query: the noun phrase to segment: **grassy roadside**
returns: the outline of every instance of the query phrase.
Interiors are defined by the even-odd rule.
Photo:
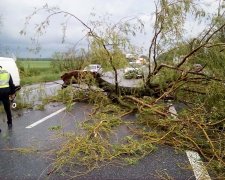
[[[51,60],[26,60],[20,59],[15,62],[17,63],[20,73],[21,85],[34,84],[32,83],[47,82],[52,81],[60,79],[61,73],[61,72],[54,71],[56,70],[51,66]]]

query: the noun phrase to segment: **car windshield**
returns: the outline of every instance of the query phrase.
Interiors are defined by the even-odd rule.
[[[89,65],[84,68],[86,70],[95,70],[96,68],[97,67],[93,65]]]
[[[96,65],[90,65],[89,68],[90,70],[94,70],[98,68],[97,67]]]
[[[93,70],[98,69],[98,66],[94,65],[90,65],[89,64],[88,69]]]
[[[140,68],[142,66],[140,64],[136,63],[129,63],[130,65],[130,67],[136,68]]]

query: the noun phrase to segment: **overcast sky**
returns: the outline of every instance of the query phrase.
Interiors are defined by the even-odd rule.
[[[149,43],[147,40],[151,38],[151,33],[148,28],[151,26],[151,15],[154,9],[154,0],[110,0],[112,1],[104,0],[18,0],[0,0],[0,15],[1,19],[0,34],[0,56],[12,56],[12,54],[18,57],[51,57],[54,52],[59,51],[64,51],[70,47],[71,43],[75,43],[83,36],[82,31],[81,24],[75,23],[73,21],[69,22],[72,25],[68,27],[66,39],[65,43],[62,44],[62,28],[60,25],[63,20],[59,17],[52,18],[51,24],[46,33],[40,38],[41,46],[41,50],[37,55],[27,49],[32,46],[31,37],[34,36],[34,29],[29,28],[27,36],[21,36],[20,31],[24,28],[25,18],[31,14],[34,10],[34,8],[39,8],[47,3],[50,6],[56,6],[63,10],[67,11],[74,14],[85,22],[90,21],[90,13],[93,12],[100,16],[104,15],[106,13],[112,14],[113,18],[118,20],[124,17],[131,16],[137,16],[142,17],[142,19],[146,21],[146,29],[148,33],[135,39],[136,43],[141,46],[148,47]],[[42,22],[44,15],[39,14],[36,18],[31,21],[32,25]],[[208,7],[213,9],[219,0],[203,0],[212,5]],[[187,33],[195,33],[199,27],[194,24],[188,24],[189,28],[193,30]],[[214,6],[211,4],[214,3]]]

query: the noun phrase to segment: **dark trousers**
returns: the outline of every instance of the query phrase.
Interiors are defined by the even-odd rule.
[[[5,89],[0,89],[0,101],[2,101],[4,108],[5,111],[7,116],[7,122],[8,124],[12,124],[12,119],[11,106],[9,98],[9,94],[6,90],[5,92]]]

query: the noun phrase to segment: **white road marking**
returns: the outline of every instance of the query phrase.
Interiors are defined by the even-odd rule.
[[[174,116],[178,113],[177,112],[174,106],[172,104],[169,108],[169,113],[170,111],[171,115],[175,120],[176,116]]]
[[[208,173],[206,168],[201,160],[201,159],[198,153],[193,151],[188,151],[187,149],[186,153],[193,170],[196,180],[211,180],[211,179]],[[177,112],[174,106],[171,104],[169,108],[169,113],[170,111],[172,116],[175,120]]]
[[[201,159],[198,153],[193,151],[186,151],[187,156],[194,172],[194,174],[196,178],[196,180],[211,180],[211,179],[208,173],[206,168],[201,160]]]
[[[30,125],[26,127],[27,129],[32,128],[43,122],[56,115],[62,112],[67,108],[65,107],[61,109],[45,117]]]

